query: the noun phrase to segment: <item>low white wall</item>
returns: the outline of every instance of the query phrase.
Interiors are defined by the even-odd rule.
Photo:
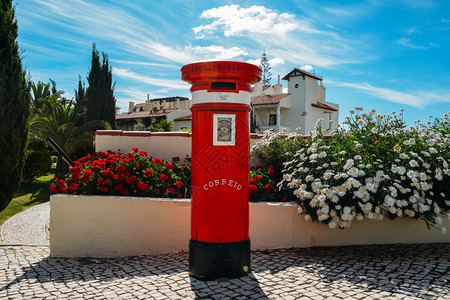
[[[178,156],[182,159],[187,156],[191,157],[191,148],[192,134],[188,132],[160,132],[138,131],[106,130],[100,130],[96,132],[95,147],[96,151],[108,151],[106,150],[119,151],[126,153],[131,152],[133,147],[137,147],[141,150],[147,151],[149,155],[171,161],[172,157]],[[255,134],[251,134],[251,145],[253,145],[263,136]]]
[[[50,197],[50,256],[55,257],[118,257],[162,253],[182,251],[188,251],[188,246],[190,231],[190,199],[156,199],[133,197],[78,196],[57,194]],[[279,204],[271,203],[250,203],[250,237],[252,249],[271,249],[280,248],[366,244],[415,243],[450,243],[450,235],[444,235],[437,229],[428,230],[424,222],[405,218],[393,220],[355,222],[350,229],[329,229],[326,225],[304,221],[303,215],[297,215],[297,205],[288,203]],[[450,221],[445,219],[444,226],[450,228]]]

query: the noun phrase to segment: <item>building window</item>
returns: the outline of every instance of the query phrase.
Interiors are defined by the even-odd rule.
[[[269,117],[269,126],[273,126],[277,125],[277,115],[275,114],[270,114]]]

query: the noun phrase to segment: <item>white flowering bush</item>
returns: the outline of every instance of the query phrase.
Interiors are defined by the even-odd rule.
[[[424,220],[428,226],[439,227],[444,234],[446,230],[442,225],[442,216],[448,217],[450,205],[450,135],[444,125],[448,125],[448,114],[429,126],[416,122],[416,127],[407,129],[402,119],[402,113],[389,115],[380,115],[373,110],[367,114],[362,112],[362,108],[356,108],[340,127],[329,136],[325,136],[319,121],[309,139],[300,139],[291,137],[290,142],[296,144],[289,147],[296,150],[285,156],[283,178],[278,186],[281,190],[289,189],[300,204],[299,213],[305,214],[305,219],[325,223],[331,228],[348,228],[353,221],[372,220],[381,220],[386,217],[393,219],[399,217],[407,217]]]

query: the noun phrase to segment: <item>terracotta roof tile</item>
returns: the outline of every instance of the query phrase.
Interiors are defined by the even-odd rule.
[[[282,99],[290,95],[289,93],[281,93],[283,94],[269,95],[264,95],[251,97],[251,101],[252,105],[274,104],[275,104],[279,103]]]
[[[328,110],[334,111],[338,111],[337,109],[330,106],[326,104],[322,103],[318,103],[320,102],[317,103],[313,103],[311,104],[312,106]]]
[[[289,80],[289,77],[303,75],[311,77],[318,80],[322,80],[323,78],[318,77],[310,73],[300,69],[296,68],[282,78],[284,80]]]
[[[191,120],[192,120],[192,115],[189,115],[187,116],[176,118],[173,120],[176,121]]]
[[[131,119],[146,118],[151,117],[164,116],[177,109],[166,109],[164,110],[160,110],[144,111],[140,111],[128,113],[124,113],[116,115],[116,120],[125,119]]]

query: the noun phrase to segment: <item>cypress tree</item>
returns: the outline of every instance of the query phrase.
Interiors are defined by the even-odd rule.
[[[112,82],[112,74],[107,55],[103,52],[103,60],[101,65],[98,51],[96,49],[95,44],[93,44],[91,67],[87,78],[88,82],[88,87],[86,91],[87,104],[86,121],[102,120],[109,122],[113,130],[115,127],[115,102],[114,91],[115,83]]]
[[[264,49],[261,57],[260,66],[259,66],[262,70],[261,78],[263,85],[270,85],[272,75],[270,71],[271,69],[267,55],[265,49]]]
[[[30,112],[30,99],[29,84],[26,78],[26,72],[22,66],[18,43],[16,40],[18,36],[18,27],[14,8],[11,0],[0,0],[0,212],[9,204],[18,188],[21,179],[28,133],[28,119]]]

